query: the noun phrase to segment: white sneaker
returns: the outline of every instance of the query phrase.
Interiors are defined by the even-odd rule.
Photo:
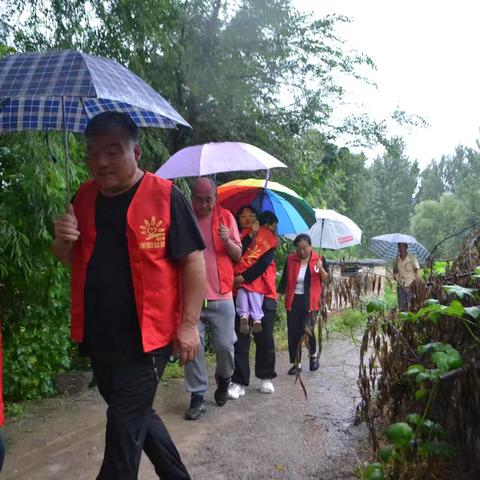
[[[246,390],[244,386],[231,382],[228,389],[228,398],[231,399],[238,399],[246,394]]]
[[[268,379],[263,379],[259,391],[264,394],[273,394],[274,392],[274,387],[272,381]]]

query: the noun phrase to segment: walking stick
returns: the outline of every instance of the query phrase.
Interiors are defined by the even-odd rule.
[[[323,344],[323,317],[324,313],[323,311],[323,307],[322,305],[322,310],[318,316],[315,312],[312,312],[313,320],[313,325],[317,324],[318,334],[318,335],[317,358],[319,362],[321,354]]]

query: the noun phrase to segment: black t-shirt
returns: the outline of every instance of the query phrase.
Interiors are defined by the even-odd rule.
[[[143,350],[134,296],[126,233],[127,223],[127,210],[142,180],[141,180],[128,191],[118,196],[106,197],[99,193],[96,202],[96,240],[93,253],[88,265],[85,288],[85,340],[81,348],[82,352],[91,356],[123,359],[142,355]],[[171,196],[171,224],[167,244],[168,254],[172,260],[177,261],[191,253],[205,248],[194,214],[189,204],[179,189],[173,186]],[[160,296],[169,292],[158,292]]]

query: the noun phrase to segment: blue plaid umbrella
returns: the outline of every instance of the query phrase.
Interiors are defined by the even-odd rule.
[[[178,125],[191,127],[173,108],[166,100],[140,78],[124,67],[113,60],[91,56],[77,51],[66,50],[42,53],[15,54],[0,59],[0,133],[30,130],[44,131],[64,130],[64,145],[67,201],[70,202],[67,132],[83,132],[89,119],[104,111],[116,111],[129,113],[134,122],[140,127],[174,128]]]
[[[371,238],[369,248],[381,257],[387,260],[394,260],[398,255],[398,243],[406,243],[408,247],[408,252],[414,254],[420,263],[425,263],[430,255],[429,251],[412,236],[398,233],[391,234],[387,234],[381,235]]]
[[[75,51],[68,50],[43,53],[14,54],[0,59],[0,132],[8,132],[28,130],[64,130],[74,132],[83,132],[89,119],[101,112],[108,111],[128,112],[139,127],[175,128],[177,124],[189,127],[188,123],[179,115],[167,101],[145,82],[126,68],[112,60],[96,57]]]

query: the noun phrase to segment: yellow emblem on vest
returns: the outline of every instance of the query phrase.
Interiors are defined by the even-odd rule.
[[[141,234],[146,236],[145,242],[140,242],[139,247],[143,249],[161,248],[165,247],[165,238],[166,236],[164,227],[162,227],[163,223],[163,220],[156,221],[155,215],[150,220],[146,219],[144,221],[144,225],[141,225],[140,228]]]
[[[256,261],[260,258],[261,254],[261,250],[260,250],[259,246],[255,245],[246,254],[244,258],[244,264],[249,267]]]

